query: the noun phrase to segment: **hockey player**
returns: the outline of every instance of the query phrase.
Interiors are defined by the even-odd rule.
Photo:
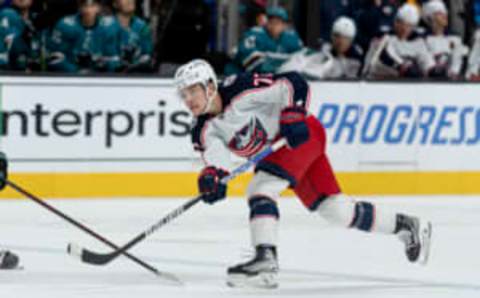
[[[408,4],[404,4],[398,11],[395,18],[393,32],[386,34],[380,38],[373,40],[367,55],[363,72],[366,77],[375,79],[392,78],[419,78],[429,76],[435,77],[443,75],[437,72],[435,61],[432,54],[427,49],[424,39],[417,35],[414,31],[419,21],[419,14],[418,10],[414,5]]]
[[[279,211],[276,202],[283,190],[291,188],[307,208],[334,224],[363,231],[397,235],[404,242],[407,257],[410,262],[425,262],[427,258],[431,228],[430,223],[408,215],[391,213],[368,202],[361,201],[357,202],[342,194],[325,152],[326,142],[325,130],[319,121],[307,112],[310,91],[308,83],[296,72],[273,75],[245,74],[229,77],[219,86],[213,68],[204,60],[195,60],[177,69],[175,77],[176,86],[181,97],[196,119],[192,132],[192,140],[195,149],[201,151],[205,165],[198,178],[198,186],[205,202],[212,204],[225,198],[228,186],[221,183],[221,179],[227,175],[232,167],[230,153],[247,158],[257,153],[266,145],[279,138],[286,138],[288,145],[264,159],[255,167],[255,174],[247,190],[248,202],[250,210],[250,227],[252,243],[255,249],[255,257],[250,261],[228,268],[228,284],[232,286],[250,285],[269,288],[277,286],[276,275],[278,271],[277,238]]]
[[[311,79],[335,79],[344,78],[353,79],[359,77],[363,61],[364,53],[360,46],[354,44],[356,29],[355,23],[349,17],[340,17],[334,22],[332,30],[331,43],[327,43],[323,44],[319,52],[306,50],[294,55],[291,59],[282,65],[279,72],[296,71]]]
[[[114,18],[109,16],[100,16],[100,5],[97,0],[79,0],[80,14],[68,16],[60,20],[55,27],[52,32],[49,45],[50,54],[48,66],[50,70],[75,73],[75,72],[86,73],[96,71],[105,71],[112,72],[117,70],[120,66],[120,44],[121,32],[118,24]]]
[[[42,48],[42,33],[35,27],[34,23],[37,16],[35,13],[31,12],[32,0],[12,0],[12,8],[6,8],[0,11],[0,22],[10,33],[9,39],[8,64],[8,69],[15,70],[24,70],[28,71],[41,70]]]
[[[151,32],[147,23],[143,20],[135,15],[135,0],[116,0],[114,3],[114,7],[116,11],[116,18],[121,27],[122,36],[121,41],[121,55],[122,71],[127,72],[148,72],[152,70],[152,53],[153,49]]]
[[[11,29],[7,26],[5,26],[5,23],[7,19],[2,12],[6,9],[2,9],[1,11],[0,9],[0,70],[4,70],[8,69],[9,65],[9,51],[11,47],[13,41],[13,37],[14,35]]]
[[[462,69],[464,57],[468,54],[468,49],[462,44],[461,37],[447,32],[448,22],[448,11],[442,0],[430,0],[423,5],[423,13],[425,21],[429,28],[428,32],[425,38],[427,47],[430,53],[434,56],[437,68],[439,72],[444,73],[446,77],[453,79],[459,78]]]
[[[7,250],[0,250],[0,270],[7,269],[14,269],[18,267],[19,260],[18,256],[11,252]],[[0,190],[4,189],[6,185],[5,181],[8,177],[8,164],[6,155],[0,151],[0,177],[1,175],[0,184]]]
[[[237,52],[234,59],[234,64],[237,68],[236,72],[241,72],[245,71],[249,72],[268,73],[275,72],[285,61],[291,57],[291,54],[303,48],[303,43],[295,31],[288,28],[288,15],[285,9],[278,7],[271,7],[267,9],[267,24],[263,26],[254,27],[246,32],[239,44]],[[233,65],[230,65],[226,73],[231,73],[235,72]]]

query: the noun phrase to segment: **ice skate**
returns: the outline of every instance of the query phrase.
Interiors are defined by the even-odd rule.
[[[228,274],[227,285],[231,287],[245,287],[268,288],[274,288],[278,287],[277,279],[278,265],[275,247],[267,246],[258,246],[256,249],[256,253],[253,259],[247,262],[228,268]]]
[[[428,262],[430,247],[432,230],[432,226],[430,222],[418,219],[419,218],[402,215],[397,215],[397,234],[402,242],[404,242],[407,257],[410,262],[417,263],[424,265]]]

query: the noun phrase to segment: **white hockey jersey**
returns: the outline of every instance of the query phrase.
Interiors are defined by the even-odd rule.
[[[397,68],[405,63],[415,64],[425,76],[435,65],[435,61],[433,56],[428,50],[424,39],[414,35],[410,38],[406,40],[402,40],[393,34],[386,34],[382,38],[373,40],[367,55],[363,72],[364,76],[368,78],[394,78],[402,76]]]
[[[197,118],[192,129],[192,141],[195,149],[201,152],[204,162],[208,166],[213,166],[230,171],[233,167],[230,153],[232,152],[238,156],[247,158],[257,153],[279,136],[279,117],[281,112],[286,106],[299,105],[307,106],[309,99],[309,85],[298,73],[292,72],[275,75],[243,74],[226,78],[219,86],[219,91],[222,101],[222,113],[218,115],[203,115]]]
[[[468,61],[468,65],[466,74],[466,78],[469,79],[474,79],[478,80],[478,78],[480,74],[480,29],[478,29],[475,33],[472,49],[469,56]]]
[[[460,37],[455,35],[432,35],[428,34],[425,38],[426,45],[428,50],[434,57],[437,67],[443,68],[448,71],[449,75],[458,76],[462,70],[463,62],[464,57],[468,54],[468,48],[465,46],[463,44]]]
[[[304,50],[294,55],[291,59],[284,63],[280,69],[281,72],[292,71],[297,71],[312,79],[329,79],[346,78],[353,79],[359,77],[363,61],[363,50],[357,45],[352,46],[345,56],[338,56],[333,49],[331,44],[328,43],[323,45],[320,51],[315,52]]]

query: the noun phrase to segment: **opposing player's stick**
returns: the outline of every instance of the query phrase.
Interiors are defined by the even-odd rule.
[[[201,196],[197,196],[196,198],[190,200],[168,214],[149,228],[137,236],[122,247],[110,253],[103,254],[101,253],[97,253],[72,243],[67,248],[68,253],[79,258],[84,262],[95,265],[104,265],[110,262],[116,258],[121,254],[125,254],[129,249],[143,240],[163,226],[179,216],[202,200]],[[244,172],[264,158],[284,146],[286,143],[286,139],[280,139],[269,147],[262,151],[246,162],[234,170],[232,172],[229,176],[223,178],[221,183],[226,183]]]
[[[119,247],[85,225],[79,222],[70,216],[61,211],[47,203],[43,200],[24,189],[15,183],[7,179],[4,179],[0,177],[0,179],[3,179],[6,185],[7,185],[17,192],[23,195],[27,198],[35,202],[68,222],[114,249],[119,249]],[[161,271],[132,255],[126,252],[122,253],[131,260],[141,266],[158,276],[166,279],[173,282],[180,284],[182,283],[176,276],[170,273]]]

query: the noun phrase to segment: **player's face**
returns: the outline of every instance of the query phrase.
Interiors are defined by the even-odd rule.
[[[83,19],[88,21],[90,22],[95,19],[100,12],[100,5],[97,3],[92,3],[90,4],[85,4],[80,7],[80,13]]]
[[[287,29],[287,23],[281,19],[277,17],[270,17],[267,22],[266,26],[267,30],[271,36],[275,39],[279,38],[282,33]]]
[[[340,34],[333,34],[332,39],[332,43],[333,47],[337,53],[341,54],[345,54],[350,48],[352,43],[352,39],[348,37],[339,35]]]
[[[20,9],[26,9],[31,7],[33,2],[33,0],[13,0],[12,3],[14,6]]]
[[[396,20],[394,25],[395,31],[397,35],[400,39],[406,39],[410,36],[414,29],[414,26],[401,20]]]
[[[136,6],[135,5],[135,0],[116,0],[116,7],[118,11],[122,13],[129,14],[134,13],[135,11]]]
[[[448,18],[447,14],[439,12],[433,15],[433,23],[437,26],[441,28],[446,28],[448,25]]]
[[[188,87],[184,89],[180,92],[181,97],[189,109],[195,117],[200,116],[205,109],[207,104],[207,95],[204,87],[200,84],[195,84],[195,85]]]

